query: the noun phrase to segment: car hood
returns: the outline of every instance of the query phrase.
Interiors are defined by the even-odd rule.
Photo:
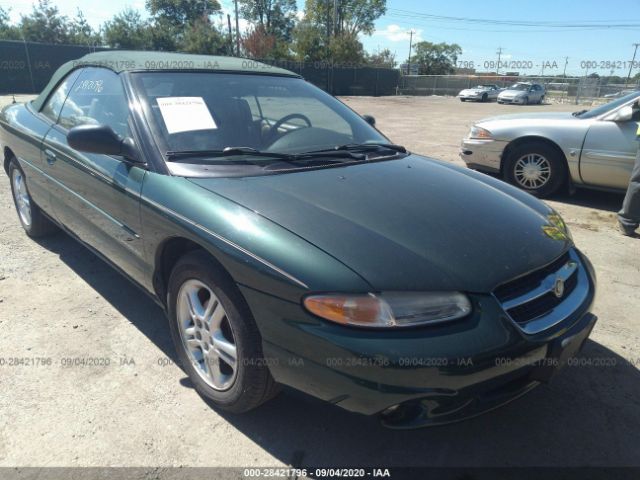
[[[526,113],[509,114],[496,116],[483,119],[476,123],[500,120],[518,120],[522,119],[539,120],[576,120],[577,118],[573,116],[571,112],[538,112],[540,113],[524,112]]]
[[[529,92],[518,90],[505,90],[500,93],[500,96],[505,97],[514,97],[520,95],[524,96]]]
[[[478,94],[486,92],[488,90],[476,89],[466,89],[459,92],[462,94]]]
[[[342,262],[361,276],[376,290],[458,290],[474,292],[489,292],[498,284],[549,263],[569,247],[567,242],[552,239],[544,233],[543,226],[548,225],[546,217],[550,209],[532,197],[490,177],[412,154],[402,159],[271,175],[237,178],[192,178],[194,183],[256,212],[303,238]],[[474,176],[488,180],[479,182]]]

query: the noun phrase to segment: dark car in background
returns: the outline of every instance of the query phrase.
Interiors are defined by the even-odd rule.
[[[580,349],[597,319],[590,312],[595,290],[595,276],[590,263],[574,244],[566,225],[555,211],[533,197],[490,176],[413,154],[390,142],[367,120],[292,72],[241,59],[144,52],[100,52],[62,66],[36,101],[8,106],[0,113],[0,142],[20,222],[29,236],[38,237],[62,228],[150,294],[166,311],[180,362],[200,394],[232,413],[251,410],[275,395],[283,383],[351,411],[379,416],[387,426],[404,428],[450,422],[481,413],[520,396],[546,380]]]

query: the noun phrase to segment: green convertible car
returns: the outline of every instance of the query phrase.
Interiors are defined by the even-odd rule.
[[[62,228],[147,291],[166,311],[180,362],[200,393],[222,409],[241,413],[262,404],[286,384],[356,413],[379,415],[385,425],[405,428],[450,422],[484,412],[524,394],[548,378],[583,346],[597,318],[589,312],[596,292],[593,266],[575,246],[558,213],[530,195],[486,175],[413,154],[392,143],[375,128],[373,117],[361,116],[292,72],[244,59],[145,52],[96,52],[61,67],[35,101],[7,106],[0,114],[0,143],[20,222],[29,236],[38,237]]]

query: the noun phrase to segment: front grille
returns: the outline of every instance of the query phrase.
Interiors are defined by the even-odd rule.
[[[500,302],[504,302],[520,296],[538,286],[542,280],[552,273],[556,272],[570,260],[569,252],[567,252],[550,264],[540,269],[502,285],[493,292]]]
[[[495,289],[494,295],[514,322],[529,333],[534,333],[540,329],[527,328],[535,321],[549,315],[566,300],[578,287],[580,268],[577,257],[570,250],[548,265],[531,273],[502,285]],[[560,297],[555,293],[556,282],[562,279],[563,287]]]

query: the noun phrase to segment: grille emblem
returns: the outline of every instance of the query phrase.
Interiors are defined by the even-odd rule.
[[[556,278],[553,288],[553,292],[554,294],[557,298],[561,298],[563,296],[565,288],[564,281],[564,280],[560,278]]]

